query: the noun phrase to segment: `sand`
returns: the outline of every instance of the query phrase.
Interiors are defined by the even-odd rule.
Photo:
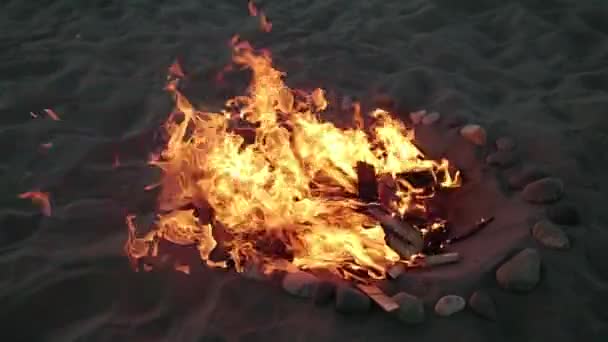
[[[274,23],[272,33],[259,32],[257,19],[248,16],[245,1],[81,1],[53,0],[34,2],[7,0],[0,3],[0,147],[1,151],[0,244],[0,335],[7,341],[392,341],[608,341],[608,280],[607,179],[608,155],[608,93],[608,5],[601,0],[479,1],[422,0],[410,1],[266,1],[260,5]],[[480,319],[467,310],[447,319],[432,315],[433,302],[458,276],[457,269],[420,276],[408,274],[400,283],[425,295],[429,316],[423,326],[409,327],[376,309],[369,314],[348,316],[287,295],[279,288],[227,272],[203,269],[190,275],[173,272],[133,273],[121,249],[126,236],[124,214],[152,212],[156,193],[141,190],[158,179],[158,172],[145,165],[147,156],[157,145],[156,130],[171,110],[170,98],[162,91],[167,67],[178,56],[188,77],[189,94],[199,106],[214,106],[245,87],[246,77],[233,75],[222,85],[212,80],[230,58],[227,43],[234,33],[272,51],[279,68],[288,72],[287,81],[292,87],[321,88],[366,99],[378,94],[390,95],[404,118],[409,111],[426,109],[487,127],[490,145],[499,135],[515,138],[526,162],[541,166],[565,182],[566,202],[575,204],[582,214],[582,224],[567,228],[573,247],[567,252],[539,248],[543,259],[542,283],[530,294],[517,295],[498,289],[493,279],[494,259],[482,260],[475,285],[463,281],[454,287],[467,297],[475,286],[487,288],[497,303],[498,319],[495,323]],[[479,204],[505,215],[521,213],[521,202],[480,183]],[[527,217],[509,217],[513,233],[503,230],[507,249],[534,242],[520,234],[532,227]],[[16,195],[35,189],[51,193],[52,217],[43,217],[38,207]],[[484,240],[469,240],[459,247],[468,256],[484,253]],[[43,113],[43,109],[52,108],[62,120],[53,120]],[[477,206],[470,200],[461,205]]]

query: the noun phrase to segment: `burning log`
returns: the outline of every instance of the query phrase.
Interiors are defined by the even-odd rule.
[[[374,166],[364,162],[359,161],[356,165],[356,168],[358,180],[358,194],[360,199],[365,202],[374,202],[378,200],[378,182],[376,178],[376,174]]]
[[[424,245],[423,237],[419,230],[413,226],[392,216],[379,208],[374,208],[372,207],[367,209],[371,216],[378,220],[385,231],[387,236],[387,243],[399,253],[403,258],[408,258],[412,255],[420,252]]]
[[[392,203],[398,200],[399,198],[396,194],[397,189],[397,185],[393,177],[389,174],[383,174],[379,176],[378,185],[378,190],[379,202],[386,208],[390,208]]]
[[[451,252],[449,253],[440,254],[434,255],[429,255],[419,259],[414,262],[414,266],[425,267],[432,267],[437,266],[454,263],[460,261],[460,257],[459,253],[455,252]]]
[[[389,231],[390,232],[386,232],[385,240],[387,245],[392,249],[399,254],[401,258],[406,259],[420,252],[420,250],[416,247]]]
[[[357,284],[357,287],[371,299],[381,307],[384,311],[388,312],[392,312],[398,309],[399,305],[391,298],[389,297],[377,287],[373,285]]]

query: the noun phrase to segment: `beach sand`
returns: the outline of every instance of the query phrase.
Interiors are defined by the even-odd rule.
[[[368,1],[337,0],[301,1],[297,0],[265,1],[260,4],[274,25],[271,33],[260,32],[258,19],[248,16],[246,1],[151,1],[125,0],[73,1],[63,0],[29,1],[5,0],[0,2],[0,176],[0,336],[7,341],[422,341],[608,341],[608,213],[606,206],[608,187],[608,2],[587,0],[455,1],[448,0]],[[398,114],[424,109],[487,127],[490,143],[503,134],[514,138],[527,163],[537,164],[564,181],[566,196],[562,201],[576,205],[583,221],[567,230],[573,245],[569,251],[540,250],[543,259],[542,282],[531,294],[513,294],[497,288],[491,270],[481,275],[480,285],[488,288],[497,303],[498,321],[485,321],[466,311],[448,318],[435,317],[430,302],[426,323],[412,328],[376,309],[365,315],[344,315],[288,295],[276,287],[220,270],[201,270],[189,275],[173,272],[133,273],[122,250],[126,235],[124,215],[152,212],[157,192],[142,189],[158,180],[159,172],[146,165],[148,154],[158,146],[157,130],[172,109],[172,101],[163,89],[168,66],[178,57],[186,74],[190,97],[196,105],[210,108],[243,91],[248,81],[241,74],[219,85],[213,78],[230,60],[229,40],[234,34],[272,51],[277,67],[287,73],[287,83],[294,88],[320,88],[365,99],[384,93],[395,99]],[[17,195],[33,189],[50,193],[52,216],[43,216],[37,206]],[[53,120],[43,109],[52,109],[61,120]],[[470,240],[469,255],[478,243]]]

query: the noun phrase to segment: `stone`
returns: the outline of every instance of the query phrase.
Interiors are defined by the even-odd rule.
[[[404,292],[399,292],[392,297],[393,300],[399,304],[399,308],[397,311],[397,317],[403,322],[409,324],[421,324],[425,319],[425,313],[424,304],[422,300],[415,296]]]
[[[298,271],[287,273],[284,277],[282,281],[282,286],[285,291],[292,295],[305,298],[309,298],[313,297],[316,289],[320,282],[318,278],[311,274],[303,271]]]
[[[509,137],[501,137],[496,140],[496,146],[499,151],[510,151],[514,149],[515,147],[515,142]]]
[[[559,178],[551,177],[546,177],[532,182],[525,186],[523,193],[523,198],[530,203],[543,204],[555,202],[562,198],[564,191],[563,182]]]
[[[487,138],[486,132],[481,126],[474,124],[469,124],[464,126],[460,130],[460,134],[466,139],[472,143],[480,146],[485,145]]]
[[[437,302],[435,306],[435,310],[436,314],[442,317],[447,317],[461,311],[465,308],[466,304],[465,299],[459,296],[455,295],[447,295],[440,298]]]
[[[324,305],[330,302],[333,298],[336,292],[336,286],[333,282],[327,281],[320,281],[316,287],[313,296],[313,302],[318,305]]]
[[[491,296],[484,291],[478,290],[473,293],[469,299],[469,306],[473,312],[482,317],[492,321],[496,320],[497,316],[496,307],[495,303]]]
[[[546,214],[549,219],[553,222],[557,224],[564,225],[576,225],[580,223],[580,217],[579,213],[577,209],[574,205],[566,203],[558,203],[548,207],[546,210]]]
[[[410,119],[412,122],[412,123],[416,125],[421,123],[423,119],[427,114],[426,110],[421,110],[419,111],[413,112],[409,114]]]
[[[431,125],[437,122],[440,118],[440,113],[436,112],[431,112],[422,118],[422,124],[425,125]]]
[[[608,281],[608,262],[605,261],[608,260],[608,234],[597,232],[588,232],[585,241],[585,253],[587,261],[593,270],[604,280]]]
[[[496,278],[498,283],[503,289],[518,292],[530,292],[539,283],[540,279],[541,261],[540,256],[537,250],[532,248],[526,248],[499,267],[496,272]]]
[[[336,293],[336,310],[339,312],[348,314],[353,313],[363,313],[369,311],[371,306],[371,302],[370,298],[358,290],[348,286],[338,286]]]
[[[530,183],[548,176],[547,172],[537,167],[532,166],[528,166],[514,172],[507,178],[507,182],[509,186],[513,189],[519,189],[523,188]]]
[[[570,242],[568,237],[564,231],[559,227],[553,223],[547,220],[541,220],[534,225],[532,229],[532,234],[534,238],[544,246],[549,248],[560,249],[566,249],[570,247]]]
[[[486,160],[487,164],[494,166],[501,167],[507,167],[511,166],[516,163],[517,159],[517,155],[513,151],[505,150],[500,150],[502,151],[497,151],[487,156]]]

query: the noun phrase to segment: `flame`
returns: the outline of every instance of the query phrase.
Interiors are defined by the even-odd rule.
[[[257,17],[259,16],[260,25],[260,29],[264,32],[270,32],[272,29],[272,24],[268,19],[264,12],[258,9],[254,2],[250,0],[249,2],[248,0],[248,9],[250,16]]]
[[[51,207],[49,198],[49,194],[45,192],[35,191],[28,192],[22,193],[18,195],[18,198],[23,199],[29,199],[35,204],[39,206],[43,215],[47,216],[51,216]]]
[[[57,114],[56,113],[56,112],[51,109],[44,109],[44,111],[52,120],[59,121],[61,120]]]
[[[257,51],[236,36],[232,39],[233,63],[252,70],[252,80],[247,95],[234,97],[226,102],[226,109],[216,112],[199,111],[174,87],[167,87],[175,98],[176,109],[164,125],[169,138],[162,153],[150,162],[163,170],[158,219],[153,229],[143,236],[137,236],[133,216],[128,217],[129,236],[125,249],[132,261],[158,253],[158,242],[162,239],[178,245],[196,245],[202,260],[210,266],[227,267],[226,261],[212,261],[210,255],[218,246],[227,252],[237,271],[242,272],[249,263],[265,266],[266,270],[299,268],[304,269],[322,268],[347,278],[356,274],[371,278],[383,278],[388,267],[397,262],[405,262],[385,241],[385,234],[379,222],[358,210],[363,205],[357,196],[357,162],[364,162],[374,167],[377,173],[395,179],[396,199],[391,204],[393,212],[403,214],[410,210],[424,208],[418,196],[431,196],[398,175],[409,172],[426,171],[432,174],[436,185],[446,188],[460,186],[459,173],[450,174],[448,160],[429,161],[413,143],[414,133],[385,110],[377,109],[368,114],[372,124],[366,128],[359,103],[352,105],[355,128],[342,129],[321,120],[319,115],[330,106],[321,88],[308,92],[288,88],[283,81],[285,74],[273,67],[270,54],[266,51]],[[212,220],[207,220],[188,205],[211,212]],[[214,233],[219,226],[228,235],[219,241]],[[259,13],[251,1],[249,7],[252,16]]]

